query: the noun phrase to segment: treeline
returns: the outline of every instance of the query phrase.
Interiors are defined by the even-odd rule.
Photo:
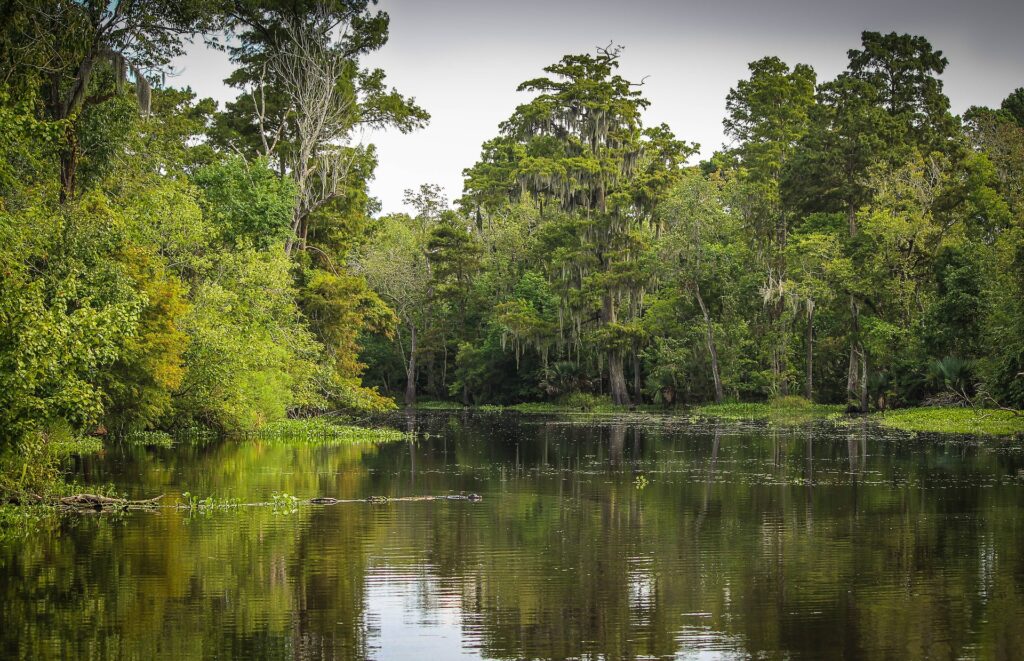
[[[112,433],[197,424],[223,429],[251,428],[286,415],[339,410],[374,410],[393,406],[391,400],[361,385],[358,333],[392,329],[394,313],[347,266],[347,255],[365,239],[375,205],[365,189],[377,161],[372,146],[360,146],[351,136],[365,127],[417,128],[429,118],[425,110],[387,86],[383,71],[360,66],[360,58],[386,43],[389,17],[360,1],[329,2],[110,0],[26,0],[0,8],[0,428],[1,448],[24,441],[25,452],[63,434]],[[214,102],[162,84],[188,38],[205,39],[228,50],[235,68],[227,82],[240,93],[220,111]]]
[[[643,127],[644,88],[618,76],[619,49],[567,56],[518,88],[532,97],[516,109],[465,175],[465,190],[453,210],[436,187],[424,186],[407,199],[417,212],[385,217],[353,262],[401,321],[394,338],[366,338],[367,382],[415,401],[417,395],[475,403],[557,399],[581,392],[608,395],[615,404],[697,402],[798,395],[863,411],[928,402],[1024,406],[1024,88],[1010,94],[999,109],[973,107],[962,117],[953,116],[940,79],[948,60],[922,36],[865,32],[844,73],[820,83],[812,67],[769,57],[754,62],[725,99],[727,145],[696,167],[688,164],[698,146],[679,140],[667,126]]]
[[[454,209],[432,185],[408,194],[416,214],[383,216],[366,190],[377,160],[373,148],[353,139],[364,127],[413,130],[427,122],[427,112],[387,85],[384,72],[359,63],[387,41],[388,17],[367,2],[273,2],[268,0],[106,1],[41,0],[6,4],[0,12],[0,429],[6,447],[61,431],[122,433],[198,423],[222,429],[250,428],[289,415],[389,408],[392,393],[411,403],[419,395],[480,403],[555,400],[577,393],[608,394],[615,403],[716,401],[791,394],[867,409],[940,399],[1024,405],[1024,218],[1021,207],[1024,136],[1024,91],[1011,93],[1000,109],[972,108],[963,118],[952,116],[939,79],[947,60],[922,37],[865,33],[844,74],[820,84],[812,68],[768,58],[755,62],[726,99],[728,146],[697,166],[688,165],[697,149],[664,126],[643,127],[644,89],[617,75],[618,49],[565,57],[519,88],[531,95],[484,145]],[[227,81],[240,95],[224,107],[167,85],[164,76],[191,37],[228,50],[235,67]]]

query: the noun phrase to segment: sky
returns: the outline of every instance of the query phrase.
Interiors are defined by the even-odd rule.
[[[666,122],[680,139],[701,143],[700,157],[706,157],[723,145],[722,120],[727,92],[747,74],[747,63],[772,54],[792,65],[801,62],[814,66],[820,81],[831,79],[846,66],[848,49],[859,47],[861,30],[922,34],[951,61],[942,77],[955,114],[973,105],[997,106],[1011,91],[1024,85],[1024,0],[726,0],[708,1],[636,0],[624,2],[609,0],[380,0],[378,8],[390,14],[390,43],[364,60],[364,65],[384,68],[390,83],[433,115],[428,127],[404,136],[396,131],[367,133],[359,138],[377,145],[379,164],[370,188],[386,212],[405,210],[403,192],[425,183],[440,184],[453,199],[462,192],[462,170],[476,162],[482,143],[496,135],[498,124],[530,96],[515,91],[519,82],[542,75],[542,68],[569,53],[591,52],[612,42],[623,46],[620,73],[630,80],[646,79],[642,89],[651,103],[643,121],[649,126]],[[174,64],[178,74],[168,84],[192,87],[199,95],[226,101],[235,94],[221,82],[232,69],[225,56],[198,44]]]

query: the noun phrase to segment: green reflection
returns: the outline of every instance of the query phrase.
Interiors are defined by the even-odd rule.
[[[865,422],[839,427],[823,423],[793,428],[727,423],[588,421],[495,414],[423,414],[399,421],[428,433],[411,443],[311,448],[270,442],[224,442],[173,448],[125,448],[81,464],[81,480],[112,483],[135,496],[186,491],[223,498],[267,499],[272,492],[344,498],[474,492],[484,494],[483,502],[446,501],[301,507],[291,516],[258,509],[190,515],[178,511],[64,519],[56,529],[0,548],[0,656],[16,658],[393,658],[407,656],[445,658],[452,649],[487,658],[656,657],[712,652],[791,658],[1012,658],[1024,645],[1024,519],[1024,459],[1019,447],[901,438]]]

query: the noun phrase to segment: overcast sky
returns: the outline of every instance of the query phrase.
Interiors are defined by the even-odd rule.
[[[367,135],[363,138],[378,145],[380,162],[370,191],[381,200],[385,212],[401,210],[403,190],[425,183],[440,183],[452,199],[461,193],[462,170],[475,162],[482,142],[496,135],[497,125],[529,97],[515,92],[515,87],[567,53],[589,52],[612,41],[625,47],[620,73],[635,81],[647,76],[644,92],[652,103],[644,118],[647,125],[667,122],[680,138],[701,143],[703,157],[721,146],[724,103],[729,88],[746,75],[748,62],[775,54],[791,65],[801,62],[814,66],[820,81],[834,77],[846,65],[846,50],[858,47],[861,30],[909,32],[926,36],[951,62],[942,78],[956,114],[973,105],[997,105],[1011,90],[1024,85],[1024,1],[1002,0],[719,0],[715,2],[644,0],[617,3],[610,0],[520,0],[380,0],[379,7],[391,15],[390,42],[365,63],[384,68],[391,83],[432,113],[429,127],[405,136],[395,132]],[[234,95],[222,82],[231,69],[223,55],[198,46],[176,64],[180,74],[170,84],[191,86],[197,93],[223,101]]]

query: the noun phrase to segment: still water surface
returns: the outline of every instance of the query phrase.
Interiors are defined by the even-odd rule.
[[[40,534],[0,547],[0,656],[5,658],[140,659],[416,659],[422,661],[464,658],[889,659],[1024,658],[1024,451],[1019,443],[889,434],[861,421],[775,428],[759,424],[692,422],[648,417],[604,419],[469,413],[422,413],[394,421],[418,430],[416,442],[377,446],[301,447],[273,441],[222,441],[165,448],[114,448],[77,466],[78,480],[113,484],[134,498],[182,492],[262,502],[278,491],[304,498],[480,493],[484,500],[300,506],[294,513],[254,507],[192,515],[175,510],[68,518],[54,534]]]

